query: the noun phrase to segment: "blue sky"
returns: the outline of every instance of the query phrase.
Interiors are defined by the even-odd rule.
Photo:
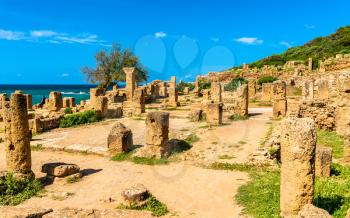
[[[0,0],[0,84],[76,84],[87,83],[80,70],[85,65],[94,66],[94,54],[102,49],[109,49],[112,42],[117,42],[124,48],[131,48],[150,72],[150,79],[167,79],[176,74],[180,80],[192,81],[197,74],[205,74],[209,71],[218,71],[244,63],[248,63],[271,54],[283,52],[290,46],[301,45],[318,36],[327,35],[335,31],[338,27],[350,24],[350,2],[346,0],[320,1],[314,0],[303,1],[299,0],[273,0],[269,1],[253,0],[218,0],[214,1],[196,0],[178,0],[174,1],[160,0],[12,0]]]

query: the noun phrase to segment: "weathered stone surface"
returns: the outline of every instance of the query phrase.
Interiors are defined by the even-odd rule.
[[[299,212],[297,217],[300,218],[332,218],[332,216],[325,210],[317,207],[311,204],[306,204]]]
[[[133,144],[133,138],[132,131],[126,127],[126,126],[119,122],[117,122],[112,128],[108,136],[108,146],[109,152],[113,154],[114,155],[123,152],[127,152],[131,150],[132,150]]]
[[[138,184],[134,186],[133,187],[126,189],[122,192],[122,196],[124,201],[129,203],[130,204],[139,204],[145,201],[149,197],[149,193],[145,186],[141,184]]]
[[[248,87],[249,95],[249,99],[251,99],[255,98],[256,94],[256,81],[255,79],[252,79],[248,80]]]
[[[26,96],[22,94],[12,94],[10,101],[6,101],[9,99],[3,99],[3,110],[5,129],[5,145],[6,155],[7,171],[20,174],[32,174],[31,167],[31,159],[30,138],[30,134],[28,121],[27,102]]]
[[[95,102],[93,106],[93,107],[97,113],[99,113],[102,117],[106,117],[108,110],[108,98],[104,96],[98,96],[95,100]]]
[[[134,90],[133,101],[133,115],[135,116],[139,116],[143,113],[145,113],[145,92],[143,88],[138,88]]]
[[[102,96],[103,96],[103,95],[105,91],[104,89],[100,88],[91,88],[90,91],[90,103],[92,106],[95,105],[95,100],[96,102],[97,97]]]
[[[248,110],[249,96],[248,85],[246,84],[242,84],[237,90],[235,93],[234,102],[234,114],[244,117],[248,116]]]
[[[222,123],[223,105],[222,103],[208,103],[206,106],[205,110],[206,118],[207,123],[211,125],[221,125]]]
[[[281,125],[281,181],[280,190],[281,194],[280,198],[281,212],[281,217],[288,217],[297,215],[304,205],[313,203],[314,188],[315,166],[316,138],[316,134],[314,120],[307,118],[286,118]]]
[[[32,100],[32,96],[33,95],[29,94],[24,95],[26,96],[27,104],[27,108],[28,110],[32,110],[33,108]]]
[[[193,108],[189,114],[189,119],[194,122],[198,122],[202,120],[202,111],[203,113],[202,109],[198,108]]]
[[[318,145],[316,149],[315,169],[315,174],[316,176],[329,177],[331,172],[332,154],[332,148],[320,146]]]
[[[172,105],[177,106],[178,102],[178,91],[176,87],[169,87],[168,89],[169,99],[169,103]]]
[[[210,93],[211,97],[211,101],[212,100],[216,103],[222,102],[222,88],[220,82],[212,82],[211,85]]]
[[[186,95],[190,94],[190,88],[189,87],[185,87],[183,91],[184,94]]]
[[[59,162],[57,163],[48,163],[43,165],[41,171],[51,176],[58,177],[64,177],[78,173],[79,173],[80,169],[80,168],[78,165],[74,164],[68,164]]]
[[[51,213],[54,210],[50,209],[37,208],[25,207],[0,207],[0,218],[40,218],[47,214]]]
[[[314,99],[314,82],[311,80],[307,80],[305,81],[304,82],[302,88],[302,94],[303,100],[310,100]]]
[[[160,146],[161,147],[165,145],[168,140],[169,126],[169,113],[163,112],[151,112],[147,114],[146,121],[146,145]]]
[[[275,81],[273,84],[272,90],[272,94],[273,112],[273,117],[276,118],[282,117],[286,116],[287,109],[286,90],[286,83],[283,81]]]
[[[298,111],[299,111],[298,117],[303,118],[310,118],[314,120],[318,128],[325,130],[334,130],[336,124],[335,117],[335,110],[336,110],[334,106],[330,105],[325,101],[319,100],[312,100],[308,101],[304,101],[300,106]],[[344,116],[343,118],[339,116],[339,122],[343,121]],[[341,114],[343,113],[338,113]]]
[[[263,83],[262,86],[262,95],[261,100],[264,101],[271,101],[272,93],[272,85],[274,84],[270,83]]]
[[[133,101],[134,91],[136,87],[135,70],[135,68],[131,67],[126,67],[122,69],[125,73],[126,75],[126,88],[125,88],[127,92],[126,96],[128,101]]]
[[[63,103],[62,94],[61,92],[51,92],[49,96],[49,100],[48,104],[49,104],[48,106],[49,110],[54,111],[58,111],[63,107]]]

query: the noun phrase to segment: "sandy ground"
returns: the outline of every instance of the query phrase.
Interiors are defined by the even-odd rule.
[[[170,122],[170,138],[178,138],[182,139],[191,134],[197,135],[199,139],[190,150],[180,155],[178,160],[167,165],[157,166],[136,165],[129,162],[113,162],[108,157],[90,154],[86,152],[105,154],[107,144],[107,138],[109,131],[116,120],[109,120],[97,124],[66,129],[58,129],[35,136],[32,145],[38,144],[48,147],[70,150],[87,151],[83,153],[75,153],[60,151],[32,151],[33,170],[38,178],[44,176],[40,171],[43,164],[53,162],[77,163],[87,175],[81,181],[71,184],[66,184],[62,182],[56,182],[46,187],[47,191],[46,195],[40,198],[36,197],[26,201],[20,206],[41,207],[57,209],[66,207],[106,209],[115,208],[117,203],[108,201],[109,198],[118,199],[122,190],[138,183],[144,184],[154,196],[167,205],[171,213],[166,216],[189,217],[240,217],[241,207],[235,203],[234,198],[239,187],[249,180],[247,173],[237,172],[218,171],[204,168],[199,166],[217,161],[226,162],[237,162],[242,163],[246,161],[248,156],[258,147],[268,128],[272,111],[267,108],[253,108],[249,110],[251,116],[249,120],[233,122],[226,119],[222,127],[209,127],[204,123],[194,123],[187,120],[185,115],[190,111],[185,107],[180,110],[170,111],[172,114]],[[135,144],[144,144],[145,124],[144,118],[138,119],[123,118],[118,120],[133,130]],[[5,155],[0,155],[0,171],[5,169]],[[0,154],[4,153],[4,147],[3,142],[0,146]],[[145,212],[140,212],[138,217],[142,217]],[[59,197],[69,193],[69,197]]]

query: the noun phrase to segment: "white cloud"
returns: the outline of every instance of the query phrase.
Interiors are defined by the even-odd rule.
[[[219,42],[221,40],[218,38],[211,38],[211,41],[215,42]]]
[[[305,27],[307,29],[314,29],[317,27],[314,25],[306,24]]]
[[[58,35],[60,35],[60,34],[51,30],[34,30],[30,31],[30,36],[35,38],[46,37],[50,37]]]
[[[280,45],[286,46],[284,47],[291,48],[293,46],[293,42],[282,41],[281,40]]]
[[[25,34],[24,32],[20,32],[8,30],[0,29],[0,39],[9,40],[20,40],[25,39]]]
[[[60,36],[54,37],[55,40],[64,41],[62,42],[69,43],[74,43],[85,44],[89,44],[103,42],[102,40],[98,40],[98,36],[96,35],[86,35],[84,36],[77,37],[67,36]]]
[[[156,32],[155,35],[156,38],[163,38],[167,36],[168,35],[164,32],[160,31],[161,32]]]
[[[252,45],[256,45],[263,44],[263,40],[260,39],[255,37],[243,37],[235,39],[235,41],[243,44]]]
[[[61,77],[69,77],[71,75],[67,73],[63,73],[63,74],[58,75]]]

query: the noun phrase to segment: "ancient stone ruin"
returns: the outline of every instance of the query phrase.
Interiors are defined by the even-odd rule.
[[[280,197],[281,217],[287,217],[296,216],[305,204],[312,204],[313,200],[314,190],[315,166],[316,140],[316,134],[314,120],[307,118],[286,118],[281,125],[281,174]]]
[[[283,117],[286,115],[287,108],[286,89],[286,83],[283,81],[275,81],[273,84],[273,93],[272,97],[273,109],[273,116],[274,118]]]
[[[113,155],[124,152],[128,152],[132,150],[133,146],[133,135],[131,130],[126,127],[126,126],[119,122],[115,123],[117,124],[114,124],[108,136],[108,148],[109,152]]]
[[[63,104],[62,93],[60,92],[51,92],[49,96],[49,103],[48,107],[50,111],[58,111],[62,109],[63,108]]]
[[[123,68],[123,70],[125,72],[126,78],[126,89],[125,87],[127,94],[126,92],[127,100],[128,101],[132,101],[134,95],[134,91],[136,87],[135,69],[136,68],[130,67],[128,67]]]

